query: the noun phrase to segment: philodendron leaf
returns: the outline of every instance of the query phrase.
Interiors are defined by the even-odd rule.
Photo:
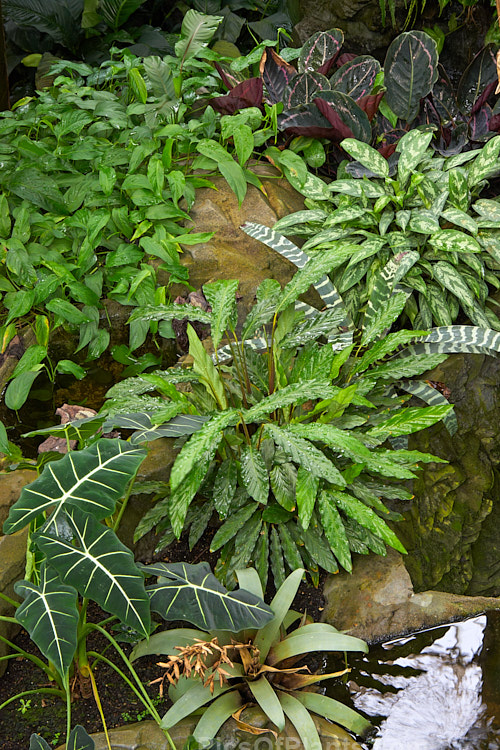
[[[92,516],[75,508],[67,509],[65,517],[70,538],[57,537],[43,531],[34,536],[35,542],[50,563],[57,571],[64,582],[75,587],[81,595],[94,600],[106,611],[117,616],[120,620],[145,636],[149,637],[150,613],[148,597],[145,590],[143,577],[136,566],[131,551],[119,541],[113,530],[102,525]]]
[[[227,328],[231,330],[235,328],[237,315],[236,304],[236,294],[239,282],[236,280],[227,280],[221,279],[217,281],[203,285],[203,291],[212,310],[212,315],[211,336],[214,349],[217,349],[224,334]]]
[[[77,593],[73,586],[63,584],[55,570],[43,563],[40,572],[40,581],[39,586],[29,581],[18,581],[14,587],[15,592],[25,599],[16,611],[16,619],[29,633],[31,638],[45,657],[55,665],[60,675],[65,678],[73,659],[77,644],[77,630],[79,615],[77,608]]]
[[[52,510],[45,528],[52,526],[63,511],[76,507],[100,519],[112,514],[116,503],[124,494],[128,484],[146,455],[146,451],[119,439],[104,439],[81,451],[69,453],[59,461],[47,464],[42,473],[36,480],[22,489],[19,499],[14,503],[4,524],[4,533],[11,534],[23,528],[34,518],[44,512]]]
[[[205,416],[186,414],[179,414],[163,424],[154,424],[151,419],[151,415],[147,413],[135,413],[131,414],[117,414],[111,417],[107,421],[106,426],[119,427],[123,429],[135,430],[131,437],[131,443],[136,444],[157,439],[163,437],[179,437],[185,435],[190,435],[198,431],[209,418]],[[184,408],[180,404],[179,409]]]
[[[391,44],[388,49],[383,67],[385,75],[384,82],[387,89],[385,97],[389,106],[397,116],[409,123],[413,121],[419,112],[420,100],[430,92],[438,76],[438,53],[435,41],[423,31],[411,31],[400,34]]]
[[[71,732],[66,745],[66,750],[95,750],[95,744],[92,738],[87,733],[85,729],[81,725],[77,725]],[[43,738],[36,734],[31,734],[30,741],[29,750],[53,750],[50,746]]]
[[[157,612],[165,619],[174,620],[186,620],[205,630],[228,630],[235,633],[244,629],[259,628],[272,619],[273,615],[272,609],[258,597],[244,589],[228,592],[213,575],[207,563],[192,564],[182,563],[168,564],[162,563],[141,566],[147,576],[158,575],[158,583],[147,587],[151,602],[151,610]]]

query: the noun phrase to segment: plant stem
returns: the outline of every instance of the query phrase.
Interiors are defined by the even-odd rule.
[[[117,516],[112,528],[115,533],[116,533],[128,503],[133,487],[138,472],[140,467],[138,466],[131,479],[126,493],[123,499]]]
[[[5,600],[5,601],[13,606],[17,609],[18,608],[20,603],[11,598],[4,593],[0,591],[0,598]],[[12,619],[13,618],[6,618],[2,616],[0,619],[4,620],[5,619],[8,621]]]
[[[37,695],[42,693],[47,694],[52,694],[57,695],[62,698],[63,694],[63,691],[53,688],[36,688],[38,689],[27,690],[10,697],[0,705],[0,711],[9,704],[16,700],[27,695]]]

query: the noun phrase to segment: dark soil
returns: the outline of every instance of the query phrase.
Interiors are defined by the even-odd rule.
[[[65,742],[66,708],[64,700],[41,693],[35,693],[13,702],[0,711],[0,750],[28,750],[30,737],[33,732],[39,733],[53,748]],[[108,729],[150,718],[144,707],[128,686],[111,667],[103,662],[95,663],[94,674]],[[14,695],[26,691],[49,687],[45,674],[24,657],[18,657],[9,661],[8,670],[0,680],[0,705]],[[93,697],[82,697],[78,680],[75,680],[72,707],[72,725],[80,724],[90,733],[103,731],[102,723]],[[157,685],[148,686],[148,682],[162,675],[162,669],[157,666],[158,656],[141,658],[133,665],[149,693],[158,703],[158,712],[163,716],[168,706],[167,700],[159,698]],[[210,540],[201,540],[191,553],[182,541],[170,546],[162,555],[162,560],[197,562],[206,560],[213,564],[208,551]],[[320,619],[323,606],[322,585],[322,580],[317,590],[310,585],[302,583],[293,607],[312,616],[316,620]],[[94,633],[89,637],[88,648],[101,654],[108,644],[107,639],[99,633]],[[24,629],[16,639],[15,643],[29,653],[39,653]],[[98,622],[106,617],[96,605],[90,605],[88,615],[89,621]],[[106,652],[106,657],[123,669],[120,658],[110,647]],[[131,645],[121,644],[125,653],[130,654]],[[186,626],[186,623],[169,623],[168,626]],[[268,601],[272,593],[271,589],[266,597]]]

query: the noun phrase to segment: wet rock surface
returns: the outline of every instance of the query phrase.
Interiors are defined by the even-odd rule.
[[[344,572],[328,577],[325,587],[326,602],[323,619],[338,629],[372,643],[383,641],[402,635],[467,617],[488,610],[500,610],[500,598],[488,597],[474,597],[430,590],[415,594],[401,554],[390,549],[386,557],[356,556],[352,574]]]
[[[410,447],[445,458],[449,464],[425,464],[413,486],[414,497],[404,514],[405,520],[393,526],[409,554],[404,560],[416,590],[435,589],[460,594],[496,596],[500,594],[500,518],[499,489],[500,435],[498,429],[500,421],[500,401],[499,397],[500,363],[496,358],[479,355],[455,354],[439,366],[430,376],[431,380],[445,385],[451,392],[450,400],[454,403],[458,422],[458,432],[452,436],[441,425],[413,436]]]

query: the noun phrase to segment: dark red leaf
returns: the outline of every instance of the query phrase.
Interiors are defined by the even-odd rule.
[[[285,87],[289,82],[293,76],[297,75],[297,70],[282,58],[271,48],[266,48],[263,53],[260,63],[259,68],[263,82],[266,88],[267,97],[272,104],[282,101]]]
[[[336,135],[331,140],[342,140],[345,138],[353,138],[354,136],[352,131],[342,120],[335,110],[325,100],[318,98],[315,99],[315,103],[321,113],[329,122],[332,125]]]
[[[383,91],[377,94],[373,94],[364,96],[356,100],[356,102],[361,109],[366,113],[370,122],[372,121],[378,109],[380,103],[384,95]]]
[[[487,85],[482,93],[474,103],[471,113],[473,115],[483,106],[489,97],[494,91],[498,84],[498,80],[495,80]]]
[[[387,159],[394,153],[396,149],[397,143],[392,143],[390,144],[385,144],[377,149],[380,154],[385,158]]]
[[[496,131],[496,132],[500,131],[500,114],[496,114],[491,117],[491,118],[489,122],[489,130],[492,131]]]
[[[347,53],[347,52],[338,56],[336,60],[337,67],[340,67],[346,63],[351,61],[357,57],[357,55],[353,53]]]
[[[327,60],[318,68],[317,72],[321,73],[322,75],[327,76],[337,60],[339,55],[339,51],[336,54]]]
[[[215,110],[223,114],[234,114],[240,109],[251,107],[262,107],[263,93],[263,83],[261,78],[251,78],[240,83],[231,90],[227,95],[211,99],[210,103]]]
[[[220,76],[224,84],[228,90],[232,90],[236,84],[236,79],[232,79],[228,74],[218,62],[214,62],[214,65]]]

